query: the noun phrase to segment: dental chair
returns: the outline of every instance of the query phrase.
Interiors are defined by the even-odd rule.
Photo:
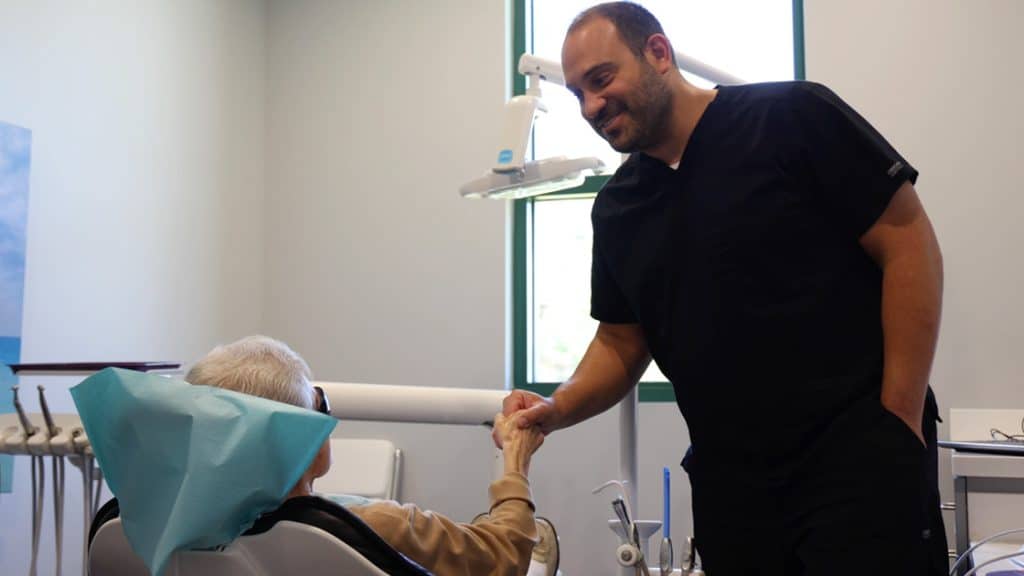
[[[263,576],[297,574],[308,576],[432,576],[427,571],[392,548],[358,518],[340,506],[315,497],[301,497],[288,500],[276,510],[260,517],[251,529],[222,549],[179,551],[171,555],[163,576],[193,575],[198,576]],[[117,500],[113,499],[105,504],[96,515],[90,529],[88,562],[89,574],[96,576],[146,576],[150,574],[145,564],[132,550],[123,532]]]

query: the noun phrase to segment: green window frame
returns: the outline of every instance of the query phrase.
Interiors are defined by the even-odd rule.
[[[586,197],[593,198],[609,179],[609,175],[587,177],[583,184],[575,188],[514,201],[513,209],[512,258],[512,326],[513,348],[512,383],[514,388],[528,390],[549,397],[561,382],[528,382],[528,361],[530,356],[528,348],[530,344],[528,315],[532,314],[529,298],[532,276],[529,269],[532,261],[533,239],[532,221],[536,203]],[[527,10],[528,2],[532,7],[533,0],[512,0],[512,60],[509,67],[513,95],[526,94],[526,78],[517,72],[517,66],[520,56],[527,51]],[[792,0],[793,22],[794,79],[805,80],[805,62],[803,8],[803,0]],[[639,402],[675,402],[674,390],[670,382],[640,382],[639,387]]]

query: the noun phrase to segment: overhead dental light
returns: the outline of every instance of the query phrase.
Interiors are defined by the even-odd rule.
[[[561,67],[558,62],[541,59],[529,54],[524,54],[520,59],[518,69],[529,80],[526,94],[515,96],[506,104],[502,135],[496,158],[496,163],[488,173],[463,185],[460,189],[461,196],[468,198],[490,198],[515,199],[547,193],[580,185],[587,174],[599,172],[604,166],[602,161],[594,157],[574,158],[558,157],[535,161],[526,161],[528,147],[535,118],[548,110],[541,97],[540,81],[544,80],[564,85]]]
[[[460,194],[465,198],[518,199],[580,186],[587,175],[601,173],[605,164],[596,157],[567,158],[562,156],[534,161],[526,161],[528,147],[535,119],[547,110],[541,96],[540,81],[544,80],[563,86],[565,82],[560,63],[540,58],[530,54],[522,54],[517,70],[529,80],[526,94],[513,97],[506,105],[501,141],[498,147],[495,165],[483,176],[460,186]],[[676,51],[676,64],[683,70],[720,84],[741,84],[740,79]]]

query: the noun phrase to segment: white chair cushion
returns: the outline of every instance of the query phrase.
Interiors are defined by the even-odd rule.
[[[317,492],[326,495],[349,495],[380,499],[396,499],[396,469],[398,465],[395,446],[391,441],[375,439],[353,439],[333,438],[330,440],[333,464],[327,475],[316,480],[315,487]]]
[[[319,528],[292,521],[280,521],[270,530],[261,534],[241,537],[221,551],[179,551],[172,555],[165,570],[165,576],[266,576],[296,574],[307,576],[335,576],[342,574],[353,576],[387,576],[383,572],[345,543]],[[121,519],[117,518],[107,522],[98,529],[89,551],[89,574],[108,576],[146,576],[150,574],[142,560],[132,551],[122,531]]]

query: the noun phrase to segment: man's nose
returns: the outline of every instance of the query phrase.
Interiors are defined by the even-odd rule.
[[[593,94],[588,94],[584,93],[583,100],[581,107],[581,111],[584,118],[589,121],[596,119],[604,107],[606,102],[604,98]]]

